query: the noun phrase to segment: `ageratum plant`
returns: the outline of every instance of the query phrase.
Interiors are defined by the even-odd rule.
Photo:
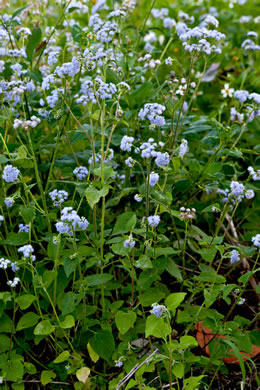
[[[260,385],[258,355],[260,350],[259,325],[259,250],[260,246],[259,217],[259,140],[260,118],[259,55],[259,4],[250,0],[185,1],[97,0],[34,1],[14,0],[0,4],[0,262],[1,281],[0,302],[0,388],[19,390],[36,388],[85,390],[154,389],[186,390],[205,389],[257,389]]]

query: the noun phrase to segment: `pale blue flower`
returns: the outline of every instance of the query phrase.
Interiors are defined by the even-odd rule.
[[[255,235],[257,236],[252,237],[252,241],[254,245],[254,246],[259,247],[260,247],[260,234]]]
[[[6,198],[5,197],[4,202],[8,208],[11,208],[13,206],[14,202],[15,201],[11,198]]]
[[[152,172],[149,176],[149,185],[153,187],[154,187],[159,180],[159,174],[157,173]]]
[[[29,224],[19,224],[19,229],[18,233],[24,232],[28,233],[29,231]]]
[[[152,227],[157,227],[160,222],[160,216],[156,215],[152,216],[150,216],[147,218],[148,222],[148,224]]]
[[[239,261],[240,261],[240,255],[238,251],[234,250],[231,252],[231,255],[230,264],[233,264]]]
[[[18,249],[18,252],[21,252],[23,256],[23,257],[27,258],[31,258],[33,262],[34,260],[35,262],[35,257],[36,256],[32,255],[34,251],[34,248],[30,245],[25,245],[23,246]]]
[[[77,177],[79,180],[83,180],[86,176],[87,177],[89,172],[87,168],[83,166],[82,166],[75,168],[73,171],[73,172]]]
[[[49,195],[53,202],[54,207],[59,207],[66,199],[67,201],[68,196],[68,192],[67,192],[63,190],[59,190],[55,189],[49,193]]]
[[[125,248],[132,248],[134,247],[136,242],[131,238],[127,239],[126,239],[123,244]]]
[[[130,152],[132,147],[132,143],[134,142],[134,138],[132,137],[130,137],[126,135],[122,138],[120,145],[120,148],[121,150]]]
[[[186,139],[182,139],[181,144],[179,148],[179,156],[182,157],[187,153],[188,149],[188,141]]]
[[[251,189],[247,190],[245,193],[245,197],[248,199],[253,199],[255,196],[255,192]]]
[[[13,165],[6,165],[3,171],[3,175],[2,176],[6,183],[12,183],[16,182],[16,181],[18,177],[20,172],[17,168],[12,166]]]
[[[153,304],[152,307],[154,308],[149,312],[154,315],[158,318],[160,318],[164,312],[166,312],[167,309],[166,308],[164,305]]]
[[[243,193],[245,189],[244,185],[236,181],[232,181],[230,186],[231,190],[231,193],[237,197],[238,197],[243,194]]]

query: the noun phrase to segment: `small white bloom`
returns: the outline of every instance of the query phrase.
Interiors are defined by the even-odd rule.
[[[232,97],[234,93],[234,88],[229,88],[229,84],[225,84],[223,89],[221,89],[221,93],[225,99],[227,97]]]

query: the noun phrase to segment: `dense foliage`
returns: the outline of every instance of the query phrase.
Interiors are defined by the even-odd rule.
[[[259,197],[260,83],[259,40],[260,4],[251,0],[189,0],[185,1],[111,0],[45,0],[37,1],[11,0],[0,4],[0,176],[0,267],[1,275],[0,310],[0,388],[9,389],[151,389],[257,389],[260,383],[257,373],[257,355],[260,351],[259,320],[260,287],[257,283],[260,240],[259,223]]]

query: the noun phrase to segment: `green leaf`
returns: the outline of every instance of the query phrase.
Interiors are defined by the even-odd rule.
[[[110,178],[116,175],[116,173],[111,166],[105,166],[103,170],[104,180],[104,182],[107,182],[109,178]],[[101,177],[101,167],[94,169],[94,174],[100,177]]]
[[[214,270],[211,270],[207,271],[202,271],[200,275],[193,277],[197,280],[203,281],[206,282],[221,283],[225,283],[226,281],[225,277],[221,275],[218,275]]]
[[[24,388],[25,390],[24,383],[12,383],[12,385],[11,385],[13,390],[24,390]]]
[[[0,244],[4,244],[16,246],[20,246],[25,244],[28,243],[29,239],[29,234],[24,232],[18,233],[11,232],[7,234],[7,236],[6,240],[2,241],[0,241]]]
[[[136,89],[131,93],[127,94],[127,99],[130,107],[137,106],[135,105],[139,106],[146,102],[148,97],[152,94],[153,88],[153,84],[150,82],[144,82],[141,86]]]
[[[94,286],[98,285],[103,284],[109,281],[113,278],[113,275],[105,273],[102,274],[90,275],[84,278],[85,281],[87,282],[88,286]]]
[[[151,268],[153,268],[153,267],[152,263],[150,259],[147,255],[143,254],[139,257],[139,258],[134,264],[135,267],[143,270]]]
[[[215,247],[213,247],[209,249],[201,249],[197,251],[201,256],[203,259],[204,260],[209,261],[207,262],[212,262],[214,259],[217,252],[217,248]]]
[[[82,297],[80,294],[76,294],[70,291],[63,296],[61,304],[62,315],[65,316],[65,315],[73,312],[76,308],[78,304],[79,304]]]
[[[184,385],[182,390],[195,390],[200,386],[198,386],[203,378],[205,377],[205,375],[201,375],[197,377],[193,376],[189,378],[183,380],[183,385]]]
[[[180,379],[183,378],[184,374],[184,366],[181,362],[177,362],[174,366],[172,371],[175,376]]]
[[[170,333],[170,329],[169,325],[165,322],[163,318],[159,318],[154,315],[150,315],[147,319],[146,322],[145,333],[145,337],[153,336],[158,338],[162,338],[165,340]]]
[[[53,270],[48,270],[44,271],[42,279],[45,289],[46,288],[47,290],[52,283],[57,277],[57,270],[51,269]]]
[[[166,270],[169,274],[177,279],[177,280],[182,281],[182,275],[178,267],[173,260],[168,258],[167,261]]]
[[[3,366],[1,363],[1,368],[2,370],[5,374],[5,380],[10,381],[21,381],[23,377],[24,373],[24,370],[22,360],[20,356],[19,355],[15,355],[15,357],[19,356],[19,358],[12,358],[11,360],[7,359],[6,360]]]
[[[29,328],[33,326],[37,323],[40,316],[33,312],[29,312],[22,316],[18,322],[16,329],[18,331],[24,329]]]
[[[37,335],[43,335],[45,336],[51,334],[55,329],[55,327],[51,324],[49,320],[43,320],[38,324],[34,330],[34,334]]]
[[[132,311],[133,312],[128,312],[118,311],[115,316],[115,322],[117,327],[121,334],[125,334],[134,324],[136,320],[136,313]]]
[[[93,349],[89,343],[87,345],[87,350],[88,348],[89,355],[92,361],[95,363],[99,360],[99,356]]]
[[[76,376],[78,380],[85,384],[86,383],[88,378],[90,374],[90,369],[87,367],[83,367],[79,369],[76,372]]]
[[[259,330],[255,329],[253,330],[249,333],[249,336],[252,343],[253,344],[258,345],[256,346],[260,347],[260,334]],[[1,345],[1,340],[0,343]]]
[[[213,289],[204,289],[203,293],[204,295],[205,301],[205,305],[207,308],[211,306],[216,300],[218,296],[223,290],[223,286],[221,285],[217,286],[215,285]]]
[[[73,316],[71,315],[67,315],[64,320],[60,322],[60,327],[64,329],[68,329],[73,327],[74,325],[75,327],[75,321]]]
[[[67,277],[68,278],[75,270],[79,262],[79,258],[77,257],[71,259],[70,257],[65,257],[64,262],[64,270]]]
[[[106,185],[100,190],[97,189],[92,185],[85,190],[85,195],[90,206],[93,210],[93,206],[97,203],[98,203],[101,197],[105,197],[109,192],[109,189],[112,188],[108,185]]]
[[[252,343],[250,338],[248,334],[246,333],[241,332],[241,330],[234,330],[232,334],[232,341],[234,341],[239,349],[239,350],[247,353],[250,354],[252,353]]]
[[[5,351],[9,350],[10,344],[10,338],[7,336],[3,334],[1,334],[0,337],[0,353]]]
[[[30,294],[25,294],[16,298],[16,300],[19,305],[22,311],[26,309],[33,303],[36,298],[36,297]]]
[[[90,116],[93,120],[98,121],[100,117],[100,110],[96,110],[95,112],[90,115]],[[100,172],[101,174],[101,170],[100,168]]]
[[[110,360],[115,349],[115,344],[114,339],[112,333],[107,330],[105,330],[97,333],[92,337],[90,338],[89,342],[94,351],[102,358],[106,360]]]
[[[121,81],[117,73],[114,72],[111,68],[107,67],[106,72],[106,82],[111,82],[115,84],[121,83],[119,82]]]
[[[35,49],[39,44],[41,40],[42,34],[41,30],[38,26],[38,28],[32,29],[27,42],[26,50],[27,59],[32,63],[34,53]]]
[[[169,311],[175,312],[176,309],[181,303],[184,299],[186,295],[186,293],[172,293],[166,298],[165,303],[165,304]]]
[[[245,285],[246,284],[247,284],[249,280],[252,276],[253,275],[252,271],[248,271],[248,272],[244,274],[240,277],[239,276],[238,282],[239,282]]]
[[[174,173],[178,172],[178,169],[179,171],[181,165],[181,161],[179,157],[173,157],[171,160],[173,167],[173,169]]]
[[[10,333],[12,331],[13,327],[13,323],[9,316],[5,313],[3,313],[0,319],[0,332],[3,333]]]
[[[50,370],[46,371],[48,370],[44,370],[41,372],[41,376],[40,379],[43,386],[45,386],[50,383],[51,383],[54,378],[56,378],[56,374],[52,371]]]
[[[52,362],[56,364],[61,363],[68,360],[70,356],[70,352],[68,351],[64,351]]]
[[[155,256],[156,258],[160,256],[161,256],[165,255],[164,256],[177,254],[179,251],[171,247],[166,247],[162,248],[158,247],[160,248],[155,248]]]
[[[23,219],[26,224],[28,224],[33,221],[33,220],[35,216],[35,209],[33,208],[29,208],[21,205],[19,209],[19,212]]]
[[[42,75],[40,71],[41,70],[36,69],[36,70],[30,72],[29,70],[27,73],[28,77],[29,77],[33,80],[40,83],[42,82]]]
[[[82,31],[81,27],[77,24],[74,24],[72,27],[72,37],[75,42],[80,43],[81,41]]]
[[[222,339],[221,342],[226,344],[230,346],[233,351],[239,362],[243,379],[244,384],[245,383],[246,377],[246,372],[244,362],[242,356],[242,355],[239,350],[237,346],[232,342],[230,340]]]
[[[28,362],[24,362],[26,363],[24,364],[26,373],[31,374],[29,375],[33,375],[37,373],[37,370],[34,364]]]
[[[3,155],[0,155],[0,164],[3,164],[9,161],[9,159]]]
[[[151,306],[152,304],[157,302],[158,303],[161,299],[165,297],[165,292],[162,291],[157,288],[149,288],[143,293],[139,295],[139,299],[140,303],[144,306]]]
[[[26,6],[21,7],[16,10],[15,11],[12,16],[12,20],[13,19],[17,16],[21,14],[23,11],[31,6],[31,4],[27,4]]]
[[[206,173],[210,175],[213,175],[221,171],[222,170],[222,166],[223,164],[219,162],[214,162],[209,164],[206,170]]]
[[[195,347],[198,346],[198,342],[197,341],[194,337],[187,335],[185,336],[180,337],[180,347],[183,349],[187,349],[191,347]]]
[[[118,234],[127,233],[133,230],[136,224],[136,214],[133,212],[126,212],[119,216],[119,217],[114,227],[113,234],[114,235]]]

